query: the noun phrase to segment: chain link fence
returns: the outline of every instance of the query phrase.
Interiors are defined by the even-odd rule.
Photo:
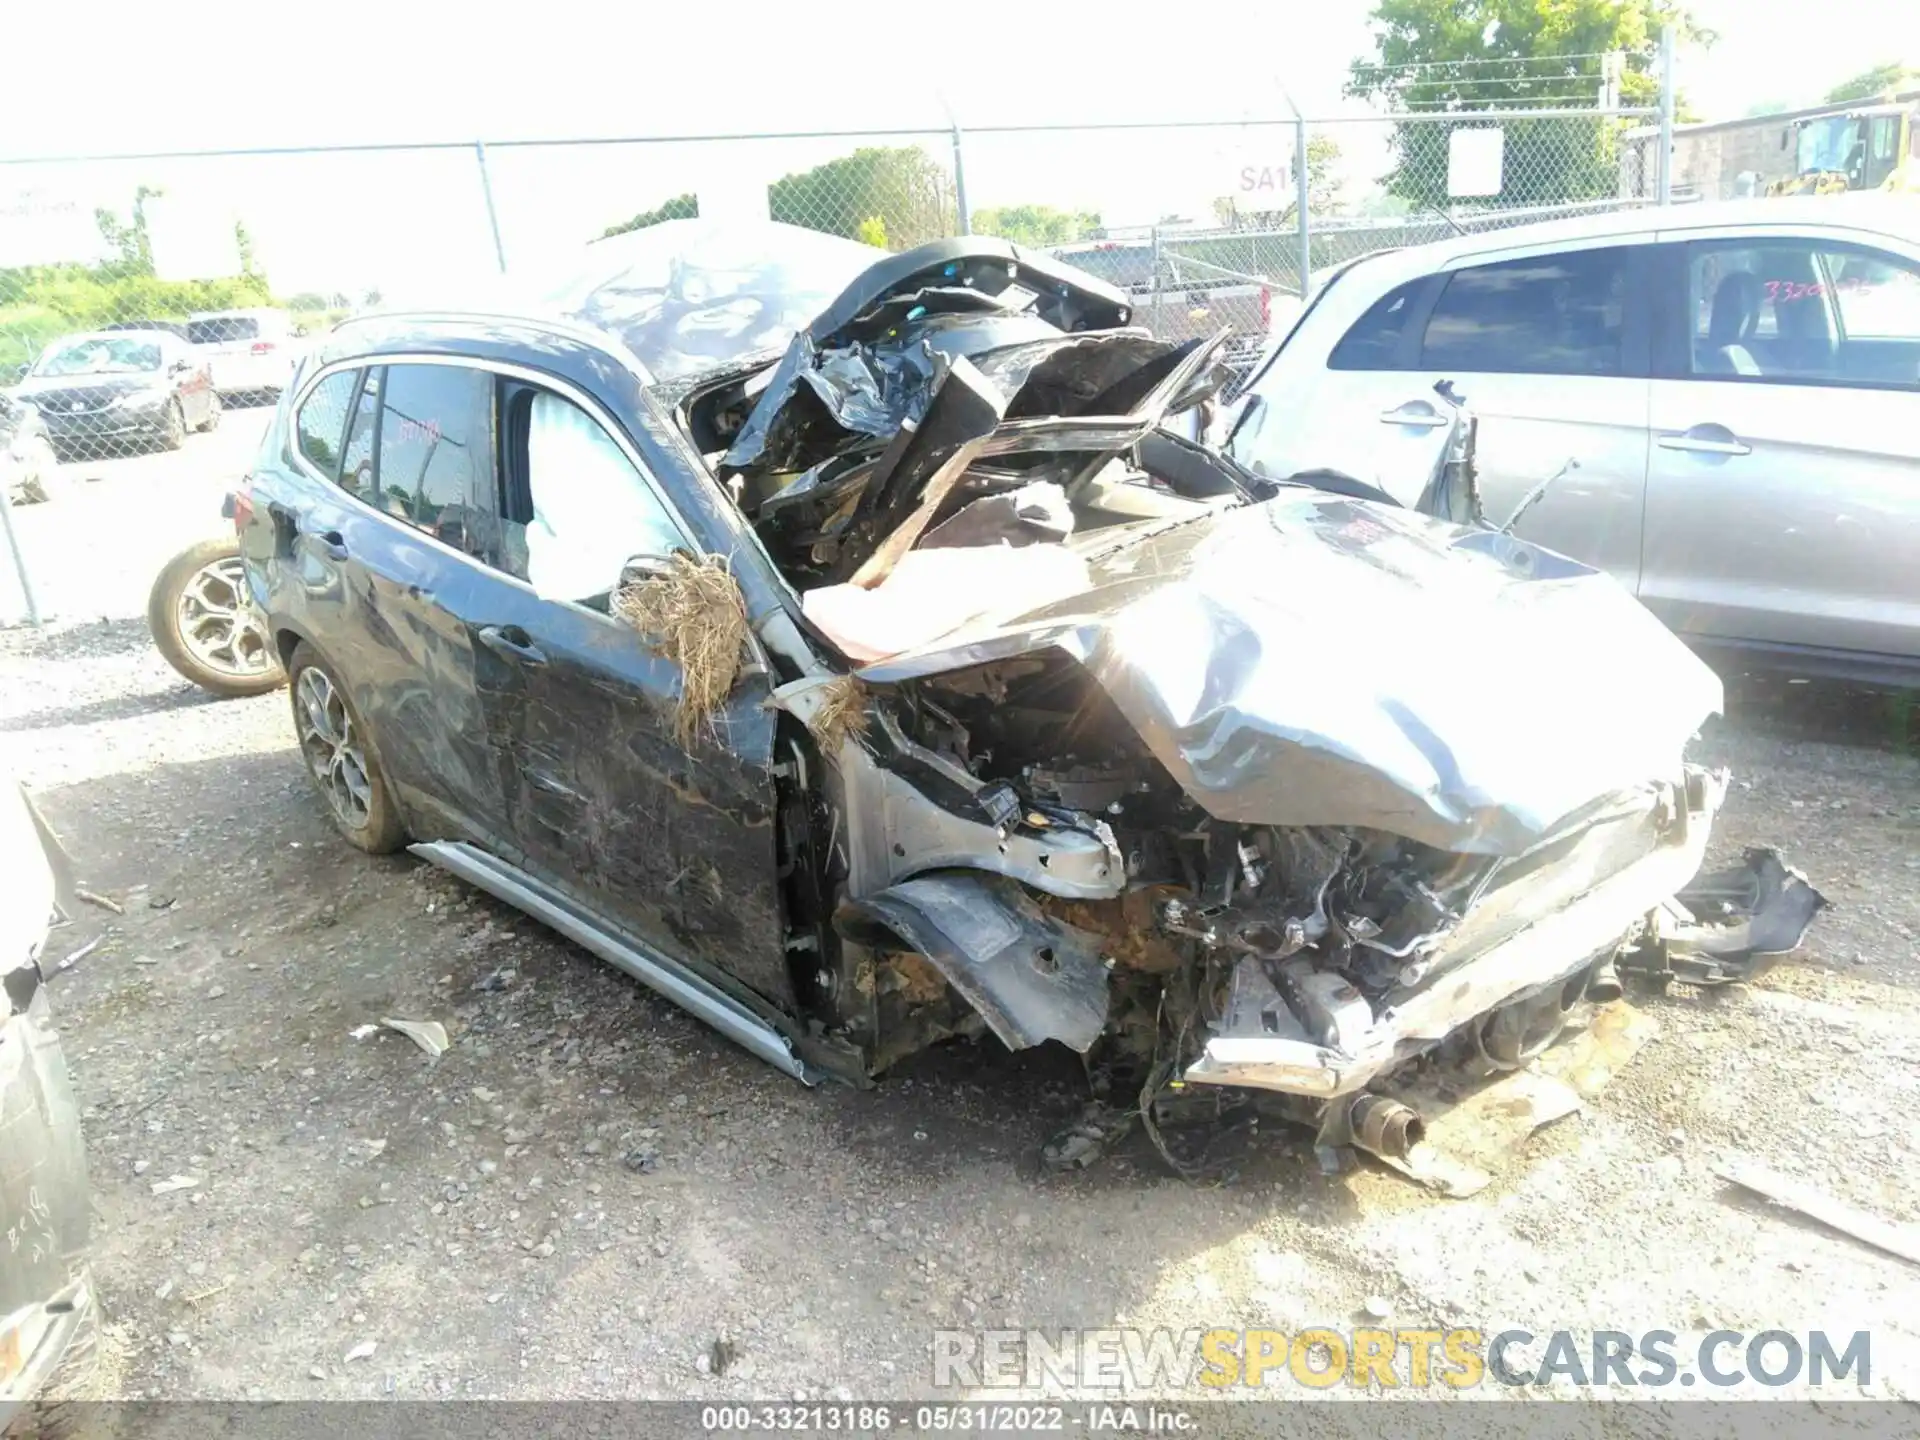
[[[1054,203],[975,208],[972,228],[1049,248],[1136,295],[1138,320],[1166,338],[1182,340],[1229,330],[1226,359],[1244,373],[1303,305],[1315,279],[1361,255],[1457,235],[1658,202],[1658,150],[1637,137],[1660,117],[1656,108],[1620,106],[1599,86],[1585,108],[1572,108],[1566,87],[1576,82],[1562,77],[1534,103],[1540,85],[1509,80],[1510,99],[1485,109],[1387,108],[1337,119],[1189,127],[1147,134],[1008,133],[964,137],[965,171],[973,194],[1006,193],[1008,173],[1040,165],[1057,178]],[[1101,188],[1113,194],[1116,171],[1133,199],[1122,225],[1086,198]],[[1592,56],[1594,72],[1614,82],[1619,66]]]
[[[345,317],[380,307],[457,305],[486,286],[570,269],[583,242],[675,218],[751,215],[847,236],[892,251],[970,229],[1050,250],[1134,294],[1139,323],[1178,341],[1229,330],[1228,360],[1246,370],[1302,303],[1316,276],[1359,255],[1456,233],[1655,200],[1657,148],[1623,138],[1658,112],[1624,105],[1603,82],[1582,110],[1534,76],[1442,86],[1424,71],[1416,84],[1382,84],[1368,113],[1321,121],[1266,117],[1202,123],[462,144],[52,159],[0,162],[0,458],[15,500],[41,498],[60,463],[176,450],[238,408],[272,400],[313,341]]]
[[[155,157],[0,165],[0,396],[0,464],[11,454],[13,496],[30,499],[48,493],[47,464],[126,459],[173,451],[279,394],[308,346],[342,318],[383,303],[392,251],[428,247],[440,274],[498,275],[472,147],[369,151]],[[275,256],[300,259],[290,280]]]

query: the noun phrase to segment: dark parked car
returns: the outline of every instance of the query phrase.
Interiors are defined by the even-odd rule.
[[[11,394],[36,406],[56,450],[63,454],[124,455],[155,444],[167,449],[180,449],[189,430],[211,430],[220,422],[221,404],[208,364],[185,342],[170,332],[125,330],[69,336],[50,344]]]
[[[780,225],[733,232],[686,220],[602,242],[590,272],[522,313],[369,317],[334,330],[287,389],[237,513],[247,581],[288,671],[298,744],[339,831],[366,851],[413,850],[554,926],[794,1075],[867,1079],[901,1056],[952,1034],[1094,1047],[1149,1087],[1176,1079],[1276,1091],[1325,1135],[1390,1150],[1418,1133],[1366,1087],[1450,1038],[1513,1066],[1610,993],[1616,955],[1670,957],[1668,902],[1696,871],[1724,783],[1681,759],[1689,735],[1721,702],[1715,676],[1607,577],[1472,522],[1471,465],[1445,467],[1419,508],[1252,476],[1161,426],[1222,384],[1215,342],[1168,343],[1129,327],[1130,300],[1108,284],[995,239],[944,240],[898,256]],[[1808,911],[1810,890],[1770,860],[1750,867],[1746,899]],[[1716,930],[1688,974],[1738,974],[1749,932]]]

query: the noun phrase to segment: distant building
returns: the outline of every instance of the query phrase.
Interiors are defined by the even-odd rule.
[[[1672,190],[1675,199],[1727,199],[1767,193],[1768,187],[1809,173],[1842,174],[1857,163],[1869,189],[1885,183],[1889,172],[1911,177],[1920,169],[1920,122],[1920,90],[1873,99],[1710,123],[1679,125],[1674,128]],[[1658,127],[1640,126],[1622,136],[1621,195],[1647,198],[1657,192]]]

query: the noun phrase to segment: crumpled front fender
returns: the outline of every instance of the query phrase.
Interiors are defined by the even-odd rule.
[[[1096,936],[1047,916],[1016,882],[994,874],[949,869],[920,875],[844,905],[836,919],[837,929],[850,940],[871,946],[907,947],[924,956],[984,1019],[988,1027],[1011,1049],[1028,1048],[1053,1038],[1084,1054],[1103,1030],[1107,1014],[1107,973]]]

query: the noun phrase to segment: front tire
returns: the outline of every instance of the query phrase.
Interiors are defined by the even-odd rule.
[[[176,398],[169,403],[165,424],[161,439],[162,447],[169,451],[177,451],[185,446],[187,431],[183,410],[180,401]]]
[[[286,682],[266,629],[248,600],[236,536],[224,536],[203,541],[179,553],[161,570],[150,592],[146,616],[157,648],[173,668],[196,685],[222,696],[257,696]]]
[[[337,675],[313,647],[302,641],[295,647],[289,664],[290,696],[296,733],[309,773],[337,829],[349,843],[371,854],[389,854],[407,843],[404,825],[364,724]]]

